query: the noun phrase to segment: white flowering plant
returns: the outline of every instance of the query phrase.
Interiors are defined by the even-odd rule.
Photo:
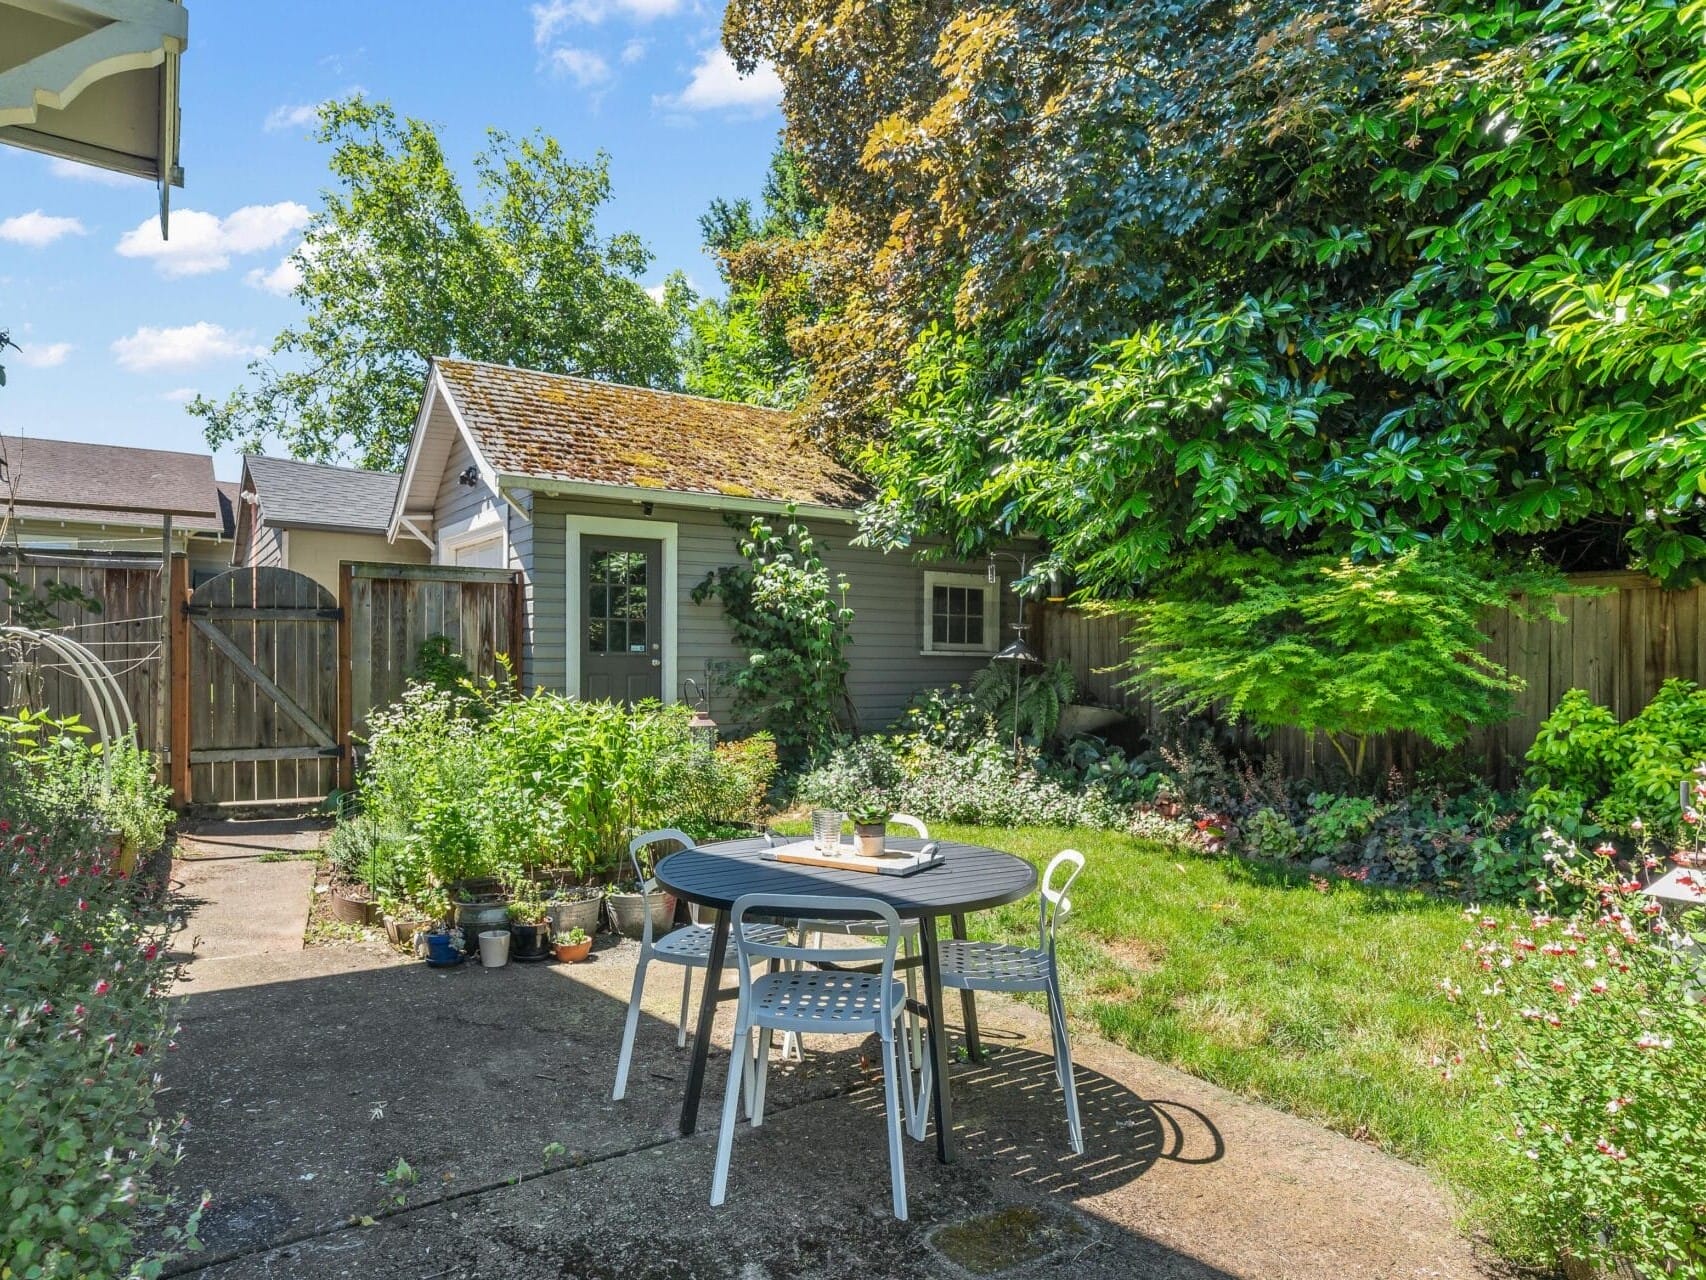
[[[1448,998],[1476,1003],[1480,1052],[1491,1062],[1496,1092],[1489,1102],[1504,1124],[1501,1136],[1521,1174],[1508,1208],[1536,1239],[1552,1241],[1564,1252],[1594,1265],[1629,1264],[1643,1277],[1706,1277],[1706,1006],[1701,1003],[1703,916],[1668,917],[1641,889],[1659,861],[1643,850],[1631,868],[1608,843],[1586,853],[1556,837],[1549,857],[1556,886],[1542,888],[1541,903],[1559,900],[1552,888],[1567,888],[1583,905],[1567,914],[1541,910],[1509,920],[1469,910],[1475,929],[1464,945],[1474,977],[1442,982]]]

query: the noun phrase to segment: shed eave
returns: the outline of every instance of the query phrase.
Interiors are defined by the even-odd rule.
[[[709,493],[579,481],[500,473],[497,477],[500,488],[509,491],[530,491],[537,494],[623,501],[710,510],[746,512],[756,514],[783,514],[791,505],[799,515],[855,523],[860,516],[857,508],[817,503],[795,502]]]

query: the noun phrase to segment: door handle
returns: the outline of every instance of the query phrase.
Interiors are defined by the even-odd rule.
[[[657,658],[650,659],[650,665],[654,667],[661,667],[661,659]]]

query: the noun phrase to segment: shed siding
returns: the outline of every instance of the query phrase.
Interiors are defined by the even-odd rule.
[[[405,564],[422,564],[429,560],[427,549],[413,538],[401,537],[395,544],[389,543],[383,534],[357,534],[307,529],[293,529],[289,531],[287,568],[304,574],[323,586],[336,597],[339,590],[339,564],[344,561]]]
[[[254,530],[246,562],[250,566],[283,566],[284,531],[257,526]]]
[[[848,603],[855,615],[849,651],[849,689],[863,729],[882,728],[899,714],[917,690],[966,680],[989,661],[987,655],[923,655],[923,575],[927,569],[983,574],[983,566],[919,559],[850,545],[856,525],[819,520],[810,526],[830,571],[844,573],[849,581]],[[711,570],[738,562],[734,532],[717,512],[668,505],[658,500],[651,521],[676,524],[678,532],[678,680],[695,679],[703,686],[714,664],[744,662],[744,655],[734,644],[719,603],[693,604],[689,593]],[[634,520],[645,518],[636,502],[582,500],[536,495],[531,533],[533,646],[532,684],[564,689],[567,567],[564,562],[569,514]],[[997,647],[1010,639],[1007,627],[1018,615],[1004,574]],[[733,719],[727,692],[720,688],[711,713],[724,724]]]

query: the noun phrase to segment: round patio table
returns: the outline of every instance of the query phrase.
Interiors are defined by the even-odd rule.
[[[766,860],[762,855],[772,844],[763,836],[683,850],[663,858],[654,869],[655,880],[682,900],[718,910],[701,1000],[680,1126],[684,1137],[695,1130],[717,1002],[738,996],[738,988],[722,989],[723,958],[730,932],[729,908],[744,894],[847,895],[874,898],[890,904],[901,918],[919,921],[925,1000],[914,1008],[928,1023],[933,1072],[933,1114],[939,1160],[952,1160],[948,1041],[939,963],[937,918],[950,917],[954,938],[965,938],[965,914],[1022,900],[1034,891],[1038,877],[1034,866],[1016,855],[980,846],[937,840],[943,863],[903,877]],[[974,992],[961,991],[968,1052],[974,1062],[980,1058]],[[928,842],[916,838],[890,838],[889,847],[916,852]]]

